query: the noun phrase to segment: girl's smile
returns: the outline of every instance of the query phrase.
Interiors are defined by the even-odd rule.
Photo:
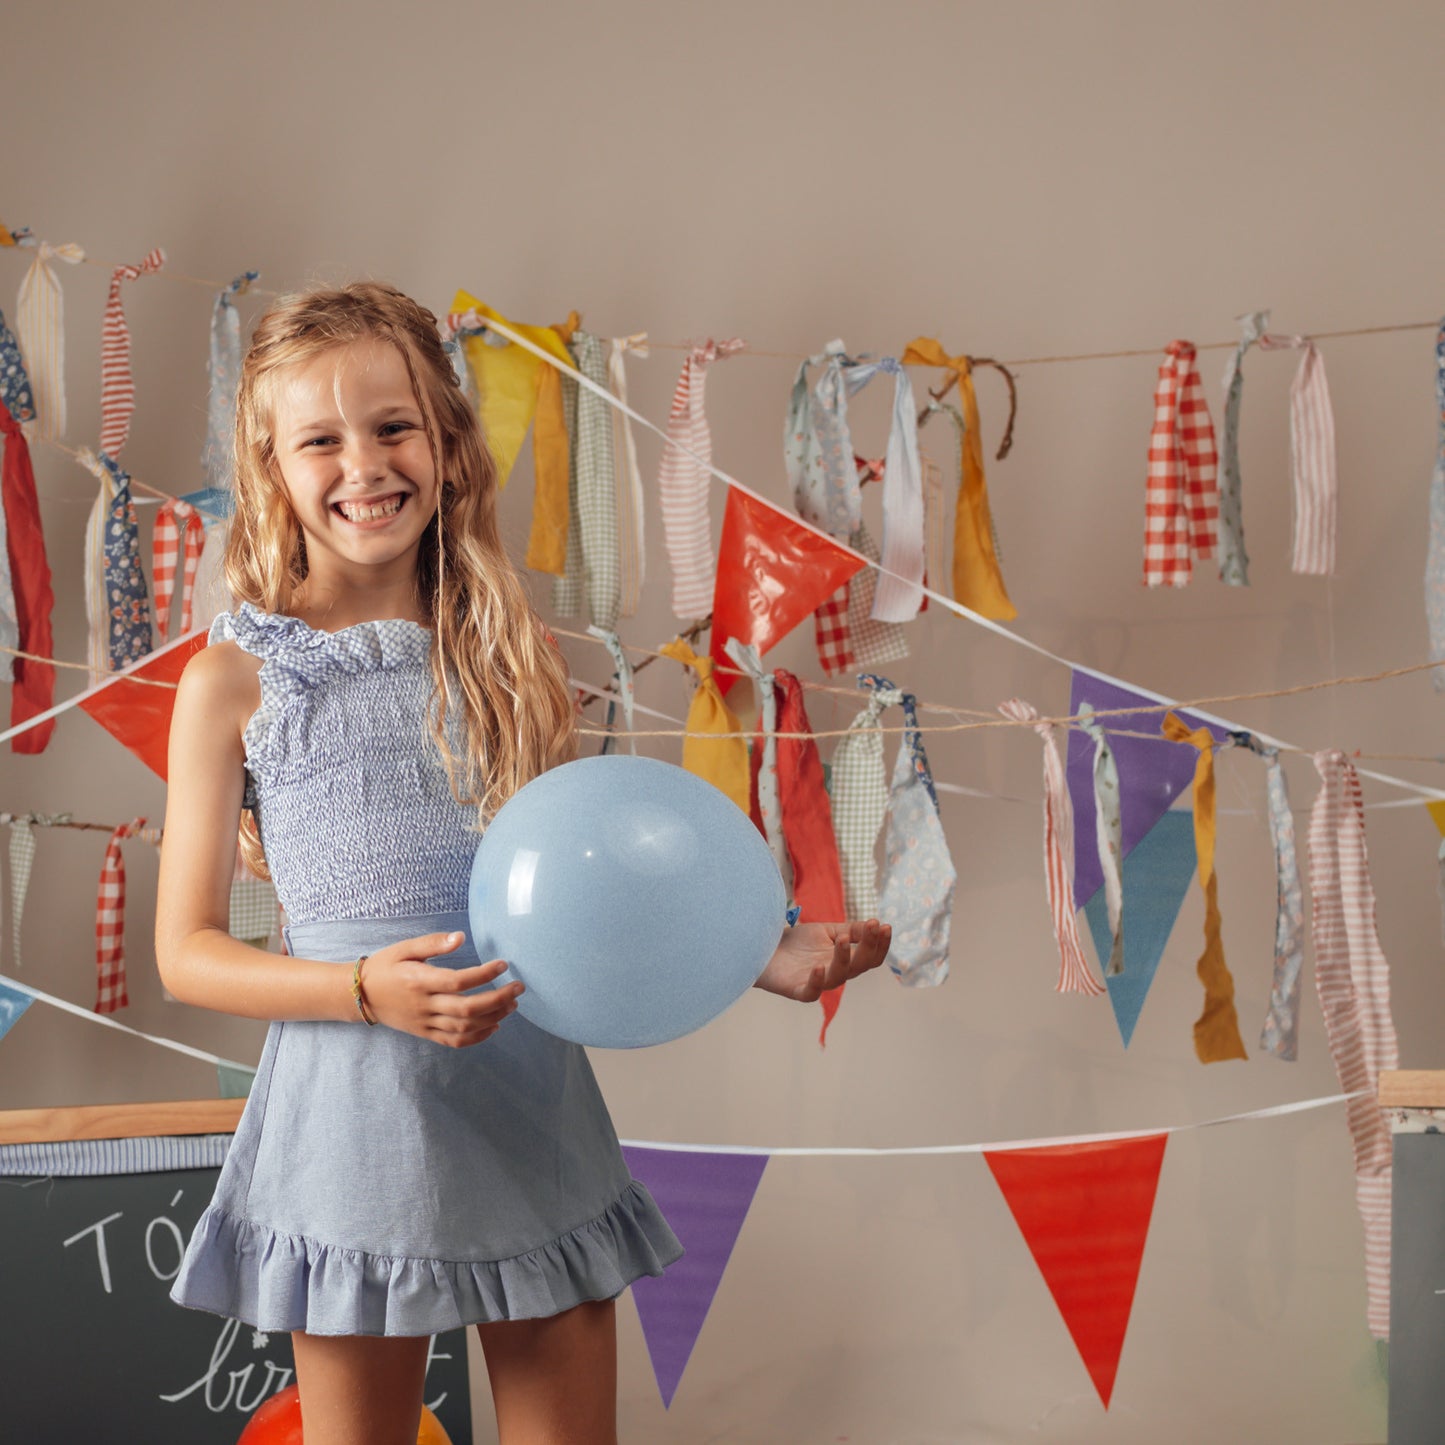
[[[284,487],[306,538],[308,567],[314,585],[343,580],[398,580],[414,573],[419,542],[437,507],[437,482],[422,414],[400,351],[385,342],[368,341],[334,349],[287,373],[278,390],[274,421],[276,456]]]

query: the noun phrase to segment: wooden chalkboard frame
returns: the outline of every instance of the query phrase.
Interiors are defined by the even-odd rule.
[[[246,1101],[239,1099],[202,1100],[58,1107],[0,1111],[0,1145],[198,1134],[233,1134]]]

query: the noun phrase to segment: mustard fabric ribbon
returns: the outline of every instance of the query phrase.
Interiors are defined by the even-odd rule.
[[[910,342],[900,359],[903,364],[933,365],[955,373],[965,425],[961,448],[961,476],[956,510],[953,555],[953,593],[956,600],[988,619],[1007,621],[1019,615],[1007,592],[995,548],[987,492],[978,404],[972,378],[972,360],[966,355],[948,355],[935,338],[919,337]]]
[[[1193,788],[1194,826],[1200,883],[1206,900],[1205,946],[1197,965],[1197,974],[1205,990],[1204,1011],[1193,1026],[1196,1055],[1202,1063],[1247,1058],[1234,1005],[1234,983],[1224,957],[1221,933],[1222,920],[1218,902],[1217,876],[1214,866],[1216,824],[1213,737],[1207,728],[1191,729],[1172,711],[1164,718],[1161,731],[1166,740],[1193,745],[1198,751]]]
[[[688,712],[682,759],[683,767],[719,788],[746,814],[750,813],[750,777],[747,744],[739,719],[726,705],[714,676],[714,661],[710,656],[697,654],[685,640],[679,638],[661,646],[660,653],[695,671],[698,681]],[[734,736],[719,738],[693,736],[723,732]]]
[[[468,336],[461,341],[477,387],[479,417],[486,443],[497,465],[499,486],[506,484],[529,427],[535,422],[533,446],[535,481],[534,507],[525,560],[528,567],[558,576],[565,575],[569,501],[569,443],[562,396],[562,373],[521,346],[492,346],[485,336]],[[453,312],[475,311],[480,318],[497,320],[552,355],[570,370],[575,367],[566,345],[581,319],[575,311],[560,326],[535,326],[513,322],[464,290],[457,291]]]

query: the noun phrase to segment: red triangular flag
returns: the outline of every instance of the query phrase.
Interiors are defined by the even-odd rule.
[[[631,1285],[664,1407],[669,1407],[717,1290],[766,1165],[768,1155],[653,1149],[627,1144],[622,1149],[630,1170],[653,1196],[687,1253],[661,1276],[640,1278]]]
[[[738,489],[729,487],[719,550],[711,629],[711,654],[717,664],[719,685],[725,693],[739,678],[724,648],[733,636],[764,654],[866,564],[829,539],[805,527],[789,514]]]
[[[1162,1134],[1133,1139],[1010,1150],[985,1151],[985,1158],[1045,1280],[1106,1410],[1110,1401],[1131,1309],[1168,1135]]]
[[[78,705],[164,780],[166,776],[169,729],[175,698],[174,688],[152,686],[132,680],[138,678],[175,683],[190,658],[207,644],[207,629],[199,629],[150,654],[146,660],[90,690],[79,699]]]

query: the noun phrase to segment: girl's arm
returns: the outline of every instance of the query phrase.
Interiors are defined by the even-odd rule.
[[[229,937],[229,900],[244,785],[243,730],[259,699],[256,662],[231,642],[204,648],[186,667],[178,688],[170,731],[168,795],[157,900],[156,955],[163,983],[178,1000],[213,1010],[258,1019],[361,1021],[351,991],[350,966],[274,955]],[[482,1041],[513,1010],[519,986],[472,995],[464,993],[493,979],[506,965],[496,961],[456,971],[423,961],[453,951],[462,935],[432,934],[390,946],[367,960],[364,975],[365,997],[375,1018],[395,1028],[456,1046]]]

